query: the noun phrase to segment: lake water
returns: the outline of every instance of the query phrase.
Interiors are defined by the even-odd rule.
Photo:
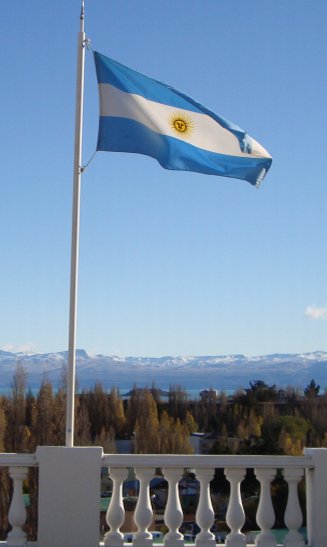
[[[182,389],[186,391],[188,400],[198,400],[200,397],[200,392],[204,389],[210,389],[210,387],[206,388],[196,389],[187,389],[182,386]],[[128,393],[133,389],[133,385],[127,386],[126,385],[121,387],[120,386],[116,386],[119,390],[122,398],[126,398]],[[10,395],[11,391],[11,387],[7,386],[0,386],[0,395]],[[227,389],[225,390],[215,390],[218,392],[218,396],[222,391],[228,396],[232,396],[236,391],[232,389]],[[37,395],[40,385],[29,385],[28,389],[30,388],[33,395]],[[83,390],[87,391],[93,388],[92,383],[88,386],[83,386]],[[169,386],[163,388],[156,386],[156,387],[164,392],[169,392]],[[54,383],[53,388],[55,392],[57,389],[57,387]],[[165,399],[165,395],[162,394],[160,398]],[[109,392],[111,388],[103,388]],[[80,388],[79,392],[83,391]],[[150,388],[152,386],[145,386]],[[143,386],[137,386],[138,387],[145,387]]]

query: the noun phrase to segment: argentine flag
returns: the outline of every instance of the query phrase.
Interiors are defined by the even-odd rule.
[[[182,93],[164,84],[131,69],[97,52],[94,52],[100,99],[100,117],[97,150],[102,151],[129,152],[147,155],[156,159],[166,169],[190,171],[236,178],[245,180],[258,187],[266,174],[272,162],[271,156],[261,145],[240,128],[217,115]]]

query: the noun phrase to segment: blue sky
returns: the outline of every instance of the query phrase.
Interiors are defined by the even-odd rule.
[[[236,123],[266,147],[273,157],[273,165],[259,191],[244,181],[191,173],[165,171],[151,157],[98,152],[83,177],[82,192],[78,324],[78,345],[91,353],[130,355],[156,355],[297,352],[326,350],[327,288],[327,195],[325,138],[327,82],[325,52],[327,48],[327,3],[323,0],[277,2],[273,0],[156,0],[86,0],[86,31],[95,49],[137,70],[180,89],[220,115]],[[0,296],[1,317],[0,348],[13,350],[56,351],[67,349],[76,57],[80,1],[8,0],[1,3],[1,103]],[[91,157],[96,147],[98,116],[98,96],[92,54],[87,53],[86,66],[84,134],[84,163]]]

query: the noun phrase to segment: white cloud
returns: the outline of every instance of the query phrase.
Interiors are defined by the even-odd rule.
[[[27,353],[35,353],[37,352],[36,345],[32,342],[27,342],[20,345],[6,344],[1,348],[5,351],[16,353],[20,352]]]
[[[323,319],[321,320],[326,320],[327,318],[327,307],[308,306],[305,311],[305,315],[311,319],[316,320]]]
[[[14,345],[10,344],[5,344],[2,346],[2,350],[5,351],[10,352],[14,352],[15,350],[15,349]]]
[[[36,353],[37,351],[37,347],[35,343],[33,342],[27,342],[25,343],[20,345],[17,350],[18,352],[31,353]]]

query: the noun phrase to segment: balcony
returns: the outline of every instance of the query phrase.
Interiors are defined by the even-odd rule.
[[[271,530],[276,522],[271,495],[271,484],[277,472],[283,475],[288,491],[284,520],[287,530],[282,545],[286,547],[304,547],[305,541],[299,530],[302,525],[303,518],[298,495],[298,484],[304,478],[306,485],[306,518],[309,547],[327,547],[327,523],[326,512],[327,490],[327,449],[305,449],[303,456],[203,456],[165,455],[105,455],[100,447],[71,448],[61,447],[38,447],[36,454],[0,454],[0,467],[8,467],[13,491],[8,517],[11,527],[6,540],[0,545],[47,547],[123,547],[124,536],[121,530],[126,516],[123,500],[123,487],[128,475],[128,469],[133,469],[138,483],[136,504],[133,516],[136,531],[132,539],[134,547],[153,547],[153,537],[149,530],[154,518],[150,494],[150,482],[160,467],[167,484],[167,496],[162,513],[166,531],[162,541],[165,547],[183,547],[188,540],[180,531],[184,518],[179,491],[179,484],[186,469],[191,470],[198,482],[198,498],[194,517],[198,531],[192,543],[197,547],[215,547],[220,541],[212,532],[215,516],[212,503],[210,485],[216,469],[222,469],[230,487],[226,517],[228,529],[224,544],[230,547],[275,547],[279,545]],[[36,542],[28,542],[24,529],[26,514],[23,495],[23,485],[30,467],[37,467],[39,478],[38,511],[38,536]],[[258,482],[259,500],[256,517],[259,529],[255,537],[244,534],[245,513],[241,495],[241,486],[247,469],[252,469]],[[102,468],[107,468],[112,482],[112,493],[105,519],[109,529],[100,539],[100,480]]]

